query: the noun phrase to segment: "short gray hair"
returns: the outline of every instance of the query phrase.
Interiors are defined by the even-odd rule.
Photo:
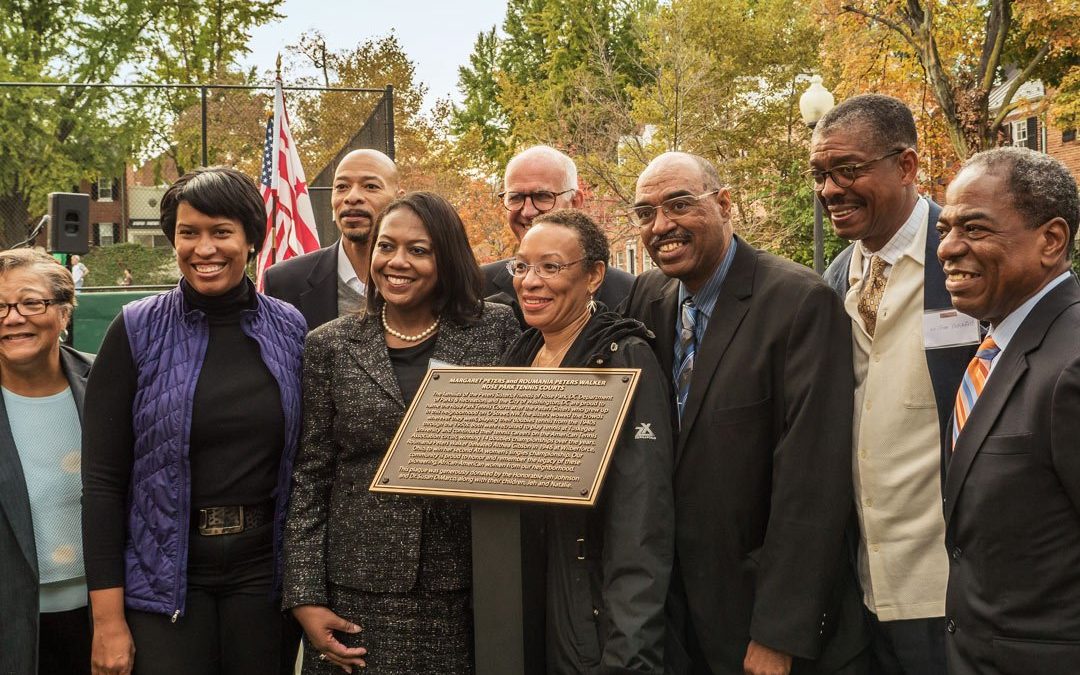
[[[67,268],[50,255],[33,249],[19,248],[0,252],[0,277],[14,270],[28,270],[42,277],[48,287],[50,293],[64,311],[69,313],[77,303],[73,278]]]
[[[870,132],[867,142],[882,151],[917,149],[917,130],[912,112],[905,103],[895,98],[879,94],[865,94],[850,98],[842,102],[825,114],[815,126],[813,136],[818,137],[836,130],[862,127]]]
[[[1080,217],[1080,196],[1075,178],[1064,164],[1051,156],[1028,148],[1014,147],[1003,147],[977,153],[965,162],[961,171],[971,168],[980,168],[987,172],[1002,177],[1006,186],[1012,197],[1014,209],[1025,218],[1027,227],[1034,228],[1059,217],[1066,221],[1069,231],[1068,254],[1071,260]]]
[[[515,163],[531,159],[547,159],[559,164],[565,173],[565,184],[559,189],[578,189],[578,178],[576,164],[568,155],[550,146],[544,145],[534,145],[518,153],[508,161],[504,174],[504,180],[506,175]]]

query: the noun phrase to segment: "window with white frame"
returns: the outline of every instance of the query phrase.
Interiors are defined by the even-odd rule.
[[[97,201],[113,201],[113,180],[110,178],[99,178],[97,181]]]
[[[637,255],[636,246],[632,243],[627,243],[626,250],[628,265],[626,269],[630,274],[637,274]]]
[[[1028,142],[1028,126],[1026,120],[1019,120],[1011,123],[1012,129],[1011,128],[1012,144],[1015,147],[1029,147]]]
[[[616,251],[614,265],[616,268],[625,270],[624,263],[624,253],[621,251]]]

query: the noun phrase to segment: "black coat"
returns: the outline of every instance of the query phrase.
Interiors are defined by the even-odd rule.
[[[266,295],[288,302],[301,312],[311,330],[338,317],[337,296],[337,259],[339,242],[335,240],[333,244],[318,250],[274,264],[267,270],[264,280],[264,291]]]
[[[11,431],[3,401],[0,396],[0,575],[0,675],[25,675],[37,673],[39,614],[39,578],[30,504],[20,458]],[[60,360],[81,418],[87,376],[92,362],[92,356],[61,346]]]
[[[943,492],[950,570],[946,604],[947,623],[946,652],[950,675],[1074,675],[1080,672],[1080,284],[1071,276],[1038,302],[1003,351],[952,452]]]
[[[591,510],[572,506],[543,507],[547,548],[546,639],[547,672],[554,674],[664,673],[664,606],[673,559],[674,513],[672,489],[673,449],[669,390],[647,340],[649,335],[641,324],[598,309],[563,359],[562,367],[641,368],[641,376],[611,460],[598,505]],[[529,366],[544,342],[537,329],[529,329],[507,354],[506,365]]]
[[[671,602],[674,627],[694,631],[705,661],[715,675],[739,675],[750,639],[796,657],[792,673],[829,672],[846,663],[866,646],[861,599],[849,567],[843,540],[852,505],[851,440],[853,386],[850,321],[835,293],[811,271],[740,241],[697,354],[677,444],[675,473],[677,581]],[[642,320],[656,336],[656,351],[665,376],[671,378],[680,283],[656,270],[639,275],[624,308],[627,315]],[[686,651],[674,649],[686,635],[675,629],[668,659],[676,673],[686,666]]]

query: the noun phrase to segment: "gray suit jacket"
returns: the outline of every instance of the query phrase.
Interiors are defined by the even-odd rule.
[[[310,330],[337,318],[337,259],[338,241],[319,250],[277,263],[267,270],[264,282],[264,294],[289,302],[302,313]]]
[[[1000,357],[951,454],[943,494],[950,567],[946,604],[947,623],[946,652],[949,673],[956,675],[1074,675],[1080,672],[1080,284],[1072,276],[1042,298],[1027,316]]]
[[[367,489],[406,411],[378,317],[344,316],[321,327],[308,335],[304,360],[304,423],[301,446],[296,462],[285,534],[285,569],[283,604],[286,608],[304,604],[328,605],[327,589],[331,583],[366,592],[407,592],[415,587],[420,570],[437,571],[438,579],[428,579],[428,590],[457,590],[471,587],[469,510],[466,502],[371,494]],[[496,365],[520,333],[510,309],[487,302],[481,322],[474,326],[440,325],[432,358],[456,365]],[[421,524],[426,525],[425,510],[442,526],[424,530],[423,560],[421,556]]]
[[[19,454],[14,441],[2,397],[0,397],[0,675],[24,675],[37,673],[38,633],[38,578],[37,556],[28,494]],[[61,365],[68,379],[81,418],[86,380],[93,357],[61,345]]]

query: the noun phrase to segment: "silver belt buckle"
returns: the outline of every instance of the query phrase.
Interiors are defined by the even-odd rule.
[[[238,533],[244,531],[244,507],[241,505],[235,508],[238,515],[236,522],[232,524],[226,524],[224,514],[234,512],[229,508],[217,507],[209,509],[201,509],[199,531],[202,536],[213,536]],[[220,518],[211,516],[211,512],[217,512],[221,514]]]

